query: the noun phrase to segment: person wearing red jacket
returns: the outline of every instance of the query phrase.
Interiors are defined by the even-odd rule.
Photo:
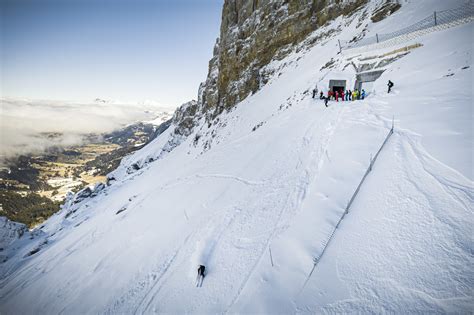
[[[337,103],[339,98],[339,93],[336,89],[335,93],[335,97]]]
[[[342,101],[344,101],[345,95],[344,90],[342,90],[341,93],[341,97]]]

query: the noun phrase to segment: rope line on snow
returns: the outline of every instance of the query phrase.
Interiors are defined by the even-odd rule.
[[[359,191],[369,173],[372,171],[374,164],[385,145],[394,132],[394,119],[392,119],[392,125],[390,130],[381,146],[373,158],[371,158],[369,166],[365,173],[348,203],[346,207],[344,212],[337,223],[329,236],[323,243],[323,247],[319,255],[313,259],[313,266],[304,283],[298,295],[300,295],[309,281],[317,265],[318,264],[334,236],[337,229],[344,218],[349,212],[349,210]]]

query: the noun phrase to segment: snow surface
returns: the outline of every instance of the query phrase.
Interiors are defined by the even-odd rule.
[[[323,90],[329,79],[347,79],[352,87],[355,69],[345,66],[352,56],[338,53],[337,38],[350,38],[357,32],[354,19],[341,33],[285,59],[287,64],[262,90],[242,101],[232,112],[221,115],[219,124],[196,128],[201,137],[194,146],[195,133],[168,154],[163,154],[171,128],[144,148],[126,159],[115,173],[116,181],[93,198],[74,204],[70,198],[61,212],[49,219],[33,240],[8,250],[9,260],[0,266],[0,313],[293,313],[468,313],[474,309],[473,239],[472,104],[472,23],[420,37],[413,41],[423,45],[389,65],[381,77],[374,83],[371,95],[364,101],[330,103],[326,109],[321,100],[312,100],[310,92],[316,82]],[[320,254],[360,180],[391,127],[394,116],[395,133],[389,140],[349,211],[310,277],[314,258]],[[207,274],[201,288],[194,287],[198,264],[205,264]],[[405,11],[420,10],[419,2],[405,4],[396,15],[402,24]],[[389,78],[395,83],[393,93],[386,94],[386,83]],[[335,68],[320,70],[332,57],[335,61]],[[340,18],[320,32],[347,22]],[[131,173],[126,170],[135,163],[142,168]],[[429,0],[421,9],[430,10]],[[211,148],[202,150],[206,140]],[[368,57],[382,52],[367,52]],[[34,248],[40,250],[27,257]]]

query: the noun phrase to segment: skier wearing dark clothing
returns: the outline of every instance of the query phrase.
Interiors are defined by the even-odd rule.
[[[196,285],[197,287],[201,287],[202,285],[203,279],[205,276],[205,267],[204,265],[200,265],[198,268],[198,274],[196,280]]]
[[[327,106],[328,108],[328,105],[329,97],[325,97],[324,100],[326,108]]]
[[[312,97],[314,99],[318,93],[318,89],[316,85],[315,87],[312,92],[313,92]]]
[[[324,97],[322,90],[320,93],[320,97],[318,98],[322,99],[324,98]]]
[[[364,89],[362,89],[361,95],[361,99],[364,100],[366,93]]]
[[[389,80],[387,85],[388,87],[388,93],[390,93],[391,89],[394,85],[394,83],[390,80]]]
[[[348,90],[349,101],[352,100],[352,91],[350,90]]]

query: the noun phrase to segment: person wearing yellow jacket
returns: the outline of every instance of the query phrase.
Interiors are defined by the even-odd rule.
[[[357,97],[357,89],[355,89],[352,93],[352,101],[355,101]]]

